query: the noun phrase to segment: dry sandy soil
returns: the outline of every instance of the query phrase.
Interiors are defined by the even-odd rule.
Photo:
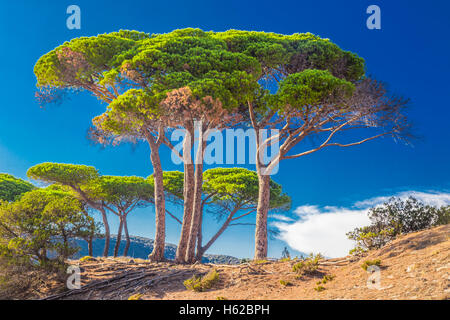
[[[114,259],[104,258],[87,261],[72,261],[81,267],[82,288],[46,297],[52,299],[126,299],[135,294],[140,294],[140,299],[146,300],[163,299],[216,299],[220,297],[228,299],[408,299],[450,299],[450,224],[415,233],[404,235],[382,248],[371,252],[365,257],[346,257],[338,259],[322,260],[317,271],[312,275],[298,278],[296,273],[292,271],[292,265],[297,262],[293,260],[283,262],[277,261],[244,264],[236,266],[196,264],[192,265],[178,265],[171,263],[152,263],[144,260],[120,258]],[[204,292],[187,291],[182,282],[195,274],[202,275],[215,268],[219,274],[219,282],[212,288]],[[360,267],[365,260],[381,259],[381,266],[378,283],[372,284],[368,277],[376,278],[378,274],[371,274]],[[324,290],[316,292],[317,283],[325,275],[333,275],[334,279],[322,285]],[[291,285],[285,286],[280,284],[280,280],[288,281]]]

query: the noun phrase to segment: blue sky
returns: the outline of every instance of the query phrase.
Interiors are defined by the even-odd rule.
[[[147,176],[152,173],[148,147],[144,144],[102,148],[91,143],[86,136],[92,118],[102,112],[106,106],[87,94],[72,96],[62,104],[41,109],[34,99],[36,81],[33,72],[33,66],[39,57],[65,41],[81,36],[90,36],[122,29],[133,29],[150,33],[162,33],[185,27],[198,27],[204,30],[224,31],[230,28],[285,33],[310,32],[332,40],[343,48],[357,53],[366,59],[368,73],[388,83],[392,91],[411,99],[410,118],[414,125],[414,132],[418,137],[410,147],[385,138],[350,149],[328,149],[306,157],[282,162],[279,173],[273,177],[293,199],[293,209],[306,205],[346,207],[363,200],[410,190],[447,192],[450,188],[450,131],[448,127],[450,92],[448,77],[450,73],[450,20],[448,16],[450,5],[449,1],[367,1],[363,0],[333,1],[201,1],[19,1],[7,1],[0,3],[0,32],[2,40],[0,90],[2,98],[0,109],[0,172],[6,172],[26,179],[27,167],[46,161],[95,165],[103,174]],[[227,232],[210,251],[244,257],[253,255],[253,227],[236,227]],[[130,215],[130,233],[153,238],[154,229],[152,208]],[[382,30],[368,30],[366,26],[366,9],[371,3],[381,7]],[[69,30],[66,26],[66,7],[76,3],[81,9],[81,30]],[[278,257],[285,244],[279,240],[270,242],[269,255]],[[178,242],[178,225],[168,222],[168,242]],[[162,154],[164,170],[182,170],[170,161],[169,151],[165,150]],[[215,230],[214,220],[207,218],[207,234]],[[295,216],[295,209],[289,215]]]

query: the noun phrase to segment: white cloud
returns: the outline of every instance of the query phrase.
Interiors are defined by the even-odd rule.
[[[295,221],[295,220],[287,216],[286,216],[279,214],[273,214],[269,216],[271,217],[269,218],[275,219],[281,221],[290,222]]]
[[[429,191],[431,192],[408,191],[404,191],[397,194],[395,196],[400,198],[404,200],[410,196],[412,196],[421,201],[427,204],[434,206],[442,206],[450,203],[450,193],[438,192]],[[361,201],[355,202],[355,207],[362,208],[373,206],[377,205],[389,200],[390,196],[384,196],[380,197],[377,197]]]
[[[388,200],[391,196],[382,196],[356,202],[351,208],[344,208],[329,206],[322,207],[310,205],[300,206],[293,211],[300,218],[296,221],[291,223],[287,221],[276,221],[271,224],[279,229],[280,233],[278,237],[294,249],[306,253],[321,253],[328,257],[335,257],[346,256],[349,250],[354,247],[354,242],[347,239],[345,234],[357,227],[368,225],[370,222],[367,215],[369,208],[380,204]],[[409,196],[413,196],[425,203],[430,205],[439,206],[450,204],[450,193],[436,192],[425,192],[409,191],[396,194],[394,196],[405,199]]]

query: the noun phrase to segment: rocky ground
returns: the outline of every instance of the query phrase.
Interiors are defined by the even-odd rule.
[[[57,293],[55,288],[47,290],[47,299],[128,299],[134,295],[140,299],[215,299],[219,298],[232,299],[450,299],[450,224],[423,231],[402,236],[379,250],[370,252],[367,256],[358,258],[350,257],[320,261],[319,267],[313,274],[300,277],[291,270],[296,261],[272,261],[234,265],[214,265],[210,264],[178,265],[169,262],[163,263],[152,263],[142,259],[110,258],[98,258],[86,261],[72,261],[81,267],[82,289]],[[183,281],[195,275],[203,275],[215,268],[219,274],[219,282],[212,288],[203,292],[186,291]],[[363,261],[381,259],[380,273],[370,273],[361,268]],[[318,282],[326,275],[333,275],[334,279],[325,283],[318,292]],[[279,280],[284,280],[289,285],[282,285]]]

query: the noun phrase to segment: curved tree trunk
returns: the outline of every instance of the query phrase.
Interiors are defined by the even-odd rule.
[[[151,160],[154,171],[154,190],[155,212],[155,225],[156,229],[155,236],[154,247],[152,252],[148,258],[152,261],[164,261],[165,241],[165,199],[163,179],[163,174],[158,147],[156,144],[151,144]]]
[[[179,263],[184,263],[185,261],[187,246],[189,238],[190,226],[192,218],[193,203],[194,179],[194,166],[192,162],[191,155],[191,151],[193,143],[193,129],[190,130],[186,129],[186,135],[183,144],[184,178],[184,208],[182,225],[180,238],[179,243],[177,249],[175,261]]]
[[[233,217],[237,211],[236,207],[228,216],[220,228],[208,242],[199,250],[198,250],[196,258],[197,261],[201,261],[202,258],[204,254],[219,237],[227,229],[231,222],[233,218]]]
[[[260,171],[258,171],[259,186],[259,190],[257,210],[256,218],[255,239],[255,251],[254,260],[264,260],[267,256],[268,247],[267,226],[267,220],[270,198],[270,175],[262,175]]]
[[[125,246],[123,255],[125,258],[128,254],[128,252],[130,245],[130,239],[128,231],[126,216],[124,216],[123,221],[123,226],[126,239],[126,246]]]
[[[104,226],[105,230],[105,244],[103,254],[104,257],[107,257],[109,253],[110,239],[110,229],[106,213],[104,208],[99,208],[100,213],[101,211]]]
[[[119,229],[118,230],[116,242],[114,250],[114,257],[117,257],[118,255],[121,239],[122,232],[123,226],[123,219],[124,218],[120,217]]]

